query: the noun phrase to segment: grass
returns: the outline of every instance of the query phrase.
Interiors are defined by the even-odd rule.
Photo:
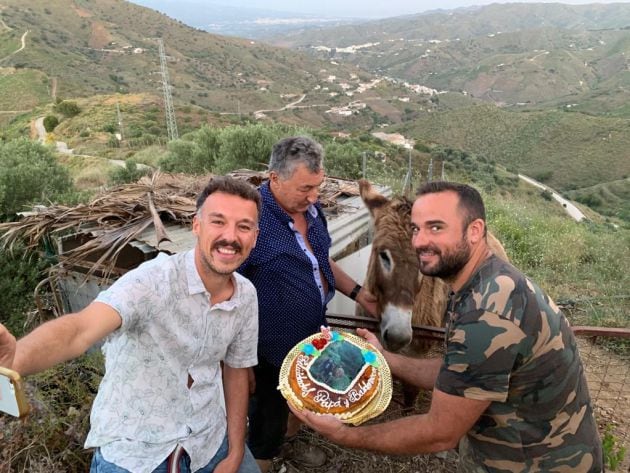
[[[20,48],[21,44],[20,37],[22,35],[14,31],[10,32],[0,31],[0,60],[6,58]],[[0,64],[4,63],[6,61],[1,61]]]
[[[89,157],[69,155],[59,155],[58,160],[69,169],[72,179],[77,190],[81,191],[99,188],[109,183],[109,175],[112,170],[115,169],[115,165],[109,163],[107,159],[95,157]]]
[[[0,110],[29,110],[50,100],[47,75],[41,72],[29,69],[20,69],[6,68],[0,70]]]
[[[580,309],[573,314],[574,323],[585,325],[630,327],[630,320],[627,315],[630,311],[630,275],[627,270],[630,265],[630,229],[615,229],[607,224],[578,223],[566,216],[557,203],[544,201],[536,192],[527,198],[497,195],[488,197],[490,226],[503,243],[514,264],[535,281],[555,300],[579,305]]]
[[[567,192],[567,196],[572,199],[590,206],[603,215],[619,218],[626,221],[630,221],[630,180],[627,178]]]

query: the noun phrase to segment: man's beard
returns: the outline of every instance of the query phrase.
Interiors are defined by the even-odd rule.
[[[452,250],[448,249],[444,252],[433,246],[429,246],[417,249],[418,256],[421,251],[429,250],[435,252],[438,258],[438,262],[434,266],[430,267],[420,262],[420,272],[424,275],[446,279],[452,278],[462,270],[470,258],[471,250],[465,235],[464,237]]]

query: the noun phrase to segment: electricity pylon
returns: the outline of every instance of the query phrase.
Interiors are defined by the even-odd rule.
[[[167,129],[169,142],[178,138],[178,132],[170,87],[165,53],[163,41],[161,38],[157,38],[160,60],[164,101]]]

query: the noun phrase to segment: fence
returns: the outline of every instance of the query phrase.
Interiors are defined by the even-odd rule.
[[[604,453],[609,471],[630,472],[630,329],[576,326],[572,328],[576,337],[584,367],[597,421],[604,446]],[[372,318],[336,315],[327,315],[328,323],[332,326],[344,329],[353,329],[361,327],[378,330],[378,321]],[[413,326],[414,337],[443,340],[445,330],[441,328],[422,326]]]

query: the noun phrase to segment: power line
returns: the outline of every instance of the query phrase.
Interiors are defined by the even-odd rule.
[[[162,79],[162,85],[164,97],[165,112],[166,118],[167,130],[169,141],[178,139],[178,133],[175,114],[173,104],[169,81],[167,66],[165,51],[163,41],[161,38],[157,38],[157,41],[159,49],[160,62]]]

